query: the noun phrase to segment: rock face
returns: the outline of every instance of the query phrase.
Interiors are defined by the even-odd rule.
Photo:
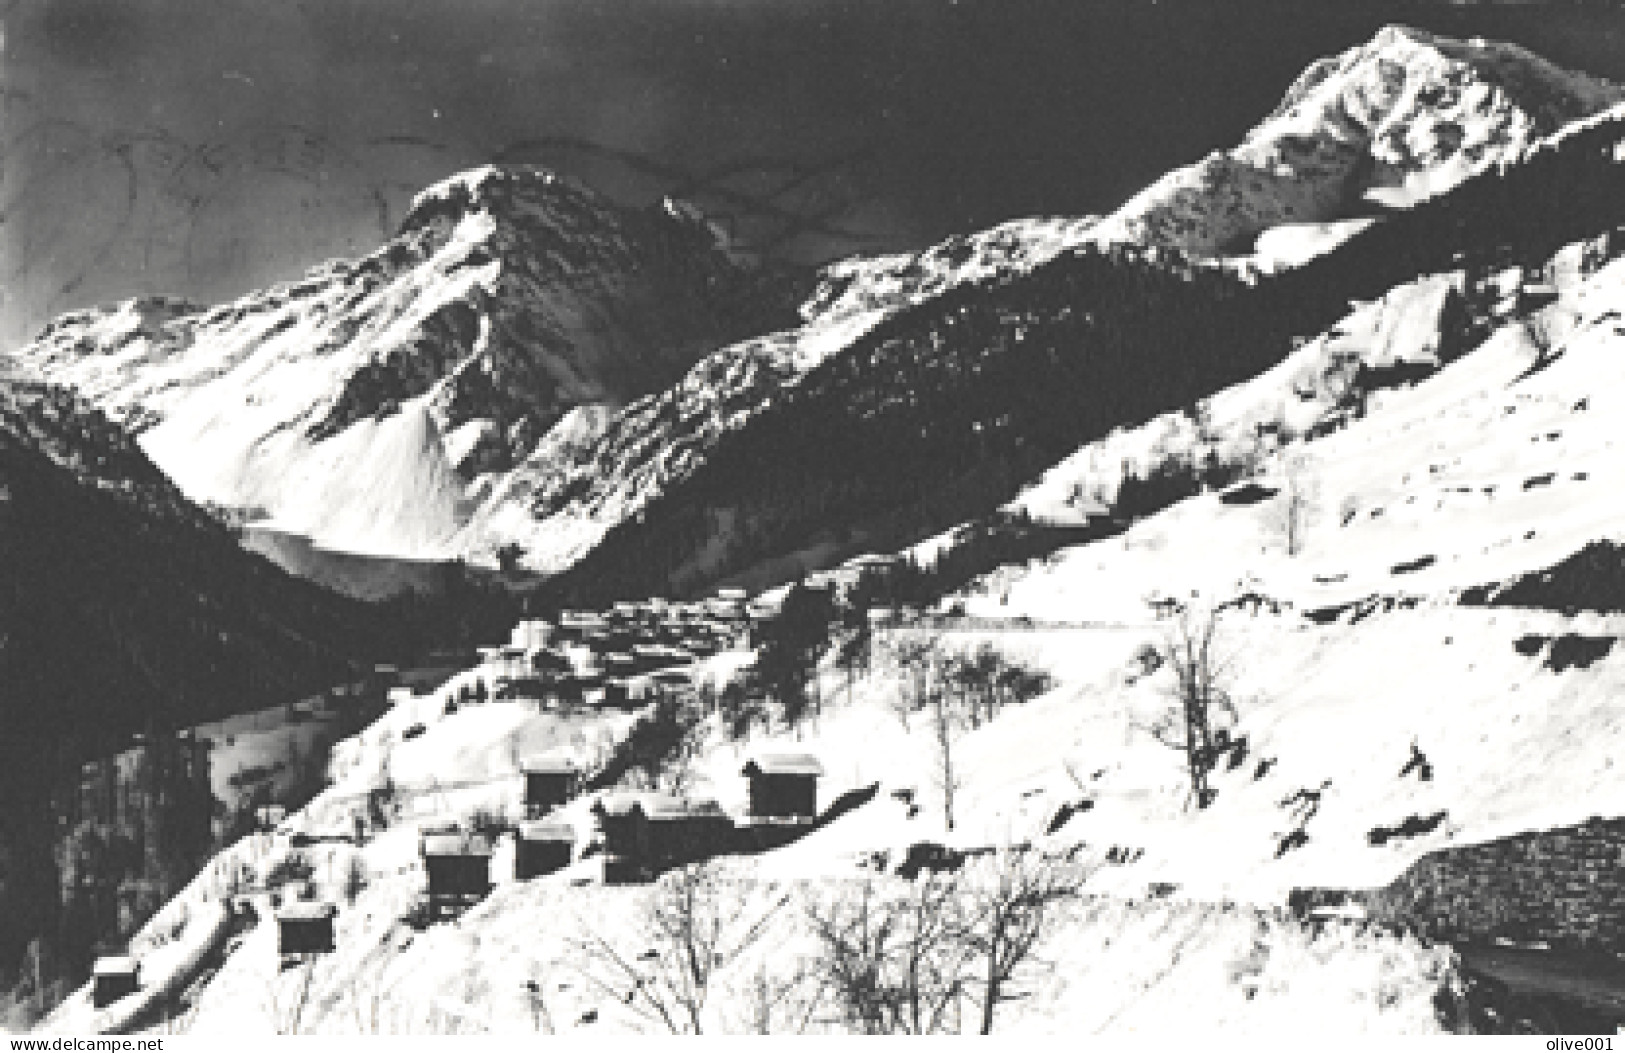
[[[76,389],[137,429],[154,460],[191,496],[260,513],[329,547],[411,556],[441,555],[464,518],[461,490],[473,479],[507,471],[530,455],[548,429],[576,407],[616,407],[672,381],[701,354],[731,339],[793,320],[789,277],[736,262],[713,226],[677,201],[643,210],[622,209],[539,168],[487,168],[456,176],[419,194],[394,240],[361,261],[332,263],[296,281],[208,310],[169,301],[140,301],[64,316],[17,356],[24,367]]]
[[[1285,224],[1324,223],[1411,203],[1444,190],[1498,162],[1514,161],[1535,141],[1568,123],[1625,101],[1625,89],[1593,77],[1562,70],[1516,45],[1475,41],[1464,43],[1406,27],[1390,26],[1366,44],[1315,63],[1300,76],[1274,111],[1238,146],[1166,175],[1106,218],[1094,232],[1098,238],[1164,245],[1207,256],[1247,253],[1260,232]]]

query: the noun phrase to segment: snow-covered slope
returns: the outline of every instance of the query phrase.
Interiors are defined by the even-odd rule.
[[[487,168],[460,174],[419,194],[395,239],[362,261],[330,263],[293,282],[208,310],[166,301],[140,301],[64,316],[16,356],[18,363],[55,382],[72,385],[106,411],[142,429],[143,444],[162,468],[196,499],[261,512],[329,547],[408,556],[442,556],[463,520],[462,491],[471,480],[505,472],[531,454],[546,431],[576,407],[617,407],[676,378],[697,356],[729,340],[793,318],[792,301],[779,275],[738,266],[712,226],[677,202],[645,210],[622,209],[539,168]]]
[[[795,728],[754,729],[737,743],[708,723],[685,781],[736,815],[745,807],[744,760],[763,751],[812,752],[823,765],[819,804],[877,784],[873,798],[792,845],[729,863],[742,904],[789,903],[771,929],[777,965],[749,957],[719,976],[704,1022],[714,1032],[744,1028],[755,979],[789,976],[820,947],[801,923],[807,904],[856,895],[878,857],[894,865],[920,843],[973,850],[1024,842],[1087,860],[1089,898],[1056,918],[1044,970],[998,1029],[1032,1032],[1234,1028],[1257,1033],[1302,1033],[1334,1017],[1346,1029],[1419,1032],[1444,1026],[1435,1005],[1455,969],[1448,949],[1336,924],[1317,937],[1280,911],[1294,888],[1381,886],[1428,851],[1625,812],[1623,614],[1489,605],[1467,588],[1526,579],[1600,539],[1619,541],[1625,464],[1612,421],[1625,385],[1625,261],[1605,262],[1597,244],[1574,244],[1537,272],[1427,276],[1363,306],[1279,368],[1214,394],[1204,414],[1208,442],[1251,435],[1259,407],[1280,412],[1279,448],[1258,449],[1252,479],[1177,503],[1115,537],[993,573],[952,598],[969,618],[881,628],[868,670],[850,680],[829,661],[819,675],[820,713]],[[648,1030],[589,949],[606,945],[633,959],[649,945],[638,925],[649,892],[599,886],[591,856],[552,878],[513,882],[509,847],[493,856],[494,895],[458,921],[416,931],[405,921],[424,878],[413,857],[420,825],[517,805],[517,757],[539,748],[598,758],[628,727],[622,716],[539,714],[511,704],[445,709],[474,673],[410,700],[336,752],[333,786],[290,823],[307,834],[333,833],[386,769],[403,804],[403,821],[359,851],[369,886],[340,909],[338,952],[292,973],[278,973],[270,925],[260,924],[190,1004],[192,1030],[438,1031]],[[1193,809],[1182,756],[1150,732],[1170,704],[1170,674],[1144,657],[1171,629],[1147,602],[1171,597],[1222,608],[1217,636],[1238,716],[1209,808]],[[942,654],[988,646],[1050,681],[1044,693],[951,733],[953,822],[948,822],[940,740],[927,713],[907,710],[915,672],[900,663],[911,642],[934,637]],[[1441,343],[1441,315],[1492,288],[1506,291],[1491,307],[1492,336],[1463,352]],[[311,849],[323,896],[340,901],[349,845]],[[252,843],[220,857],[215,879],[248,861],[264,874],[289,847]],[[1354,403],[1327,387],[1349,365],[1390,372]],[[1280,528],[1289,466],[1307,508],[1292,552]],[[1190,456],[1187,439],[1152,423],[1164,456]],[[592,825],[585,798],[564,810],[585,843]],[[1548,290],[1538,310],[1505,306],[1530,285]],[[1098,448],[1097,464],[1130,449],[1121,435]]]
[[[1625,408],[1625,266],[1615,213],[1529,210],[1565,231],[1499,236],[1480,199],[1414,230],[1458,230],[1380,295],[1324,322],[1297,341],[1233,307],[1273,288],[1156,248],[1067,252],[1129,221],[1031,221],[930,251],[831,267],[799,326],[733,344],[702,359],[671,386],[614,414],[587,403],[564,414],[526,463],[478,481],[467,520],[435,518],[436,501],[456,500],[448,465],[479,444],[478,426],[444,428],[426,391],[344,432],[371,471],[401,479],[406,493],[306,527],[359,537],[390,515],[467,551],[517,537],[534,565],[563,570],[616,530],[645,526],[649,576],[716,571],[727,543],[775,524],[733,514],[747,505],[698,472],[719,449],[786,489],[776,514],[817,519],[857,478],[832,478],[818,455],[752,466],[750,457],[895,418],[935,442],[942,419],[973,436],[956,453],[970,463],[1017,411],[1037,405],[1083,414],[1087,359],[1104,354],[1119,373],[1110,418],[1121,424],[1052,468],[1004,510],[1071,526],[1123,508],[1129,477],[1185,470],[1192,497],[1158,496],[1118,535],[994,569],[946,598],[962,616],[882,627],[861,675],[827,662],[816,675],[816,715],[729,740],[715,715],[703,724],[682,781],[737,815],[745,805],[744,759],[762,750],[812,752],[823,766],[819,805],[874,786],[875,793],[798,842],[731,863],[741,896],[794,904],[770,930],[775,959],[748,957],[717,981],[705,1029],[742,1029],[767,989],[816,956],[804,905],[845,895],[922,844],[974,852],[1023,842],[1087,862],[1091,896],[1058,921],[1047,970],[1006,1020],[1013,1031],[1307,1029],[1431,1030],[1452,966],[1448,950],[1337,924],[1319,939],[1281,912],[1294,888],[1381,886],[1428,851],[1625,812],[1625,591],[1625,456],[1613,411]],[[388,782],[401,814],[368,844],[311,847],[318,894],[341,905],[336,953],[288,974],[277,971],[273,927],[261,922],[189,1004],[197,1032],[649,1030],[631,991],[595,971],[607,947],[628,963],[658,958],[637,926],[649,893],[600,886],[595,855],[545,879],[516,882],[506,835],[493,858],[494,894],[453,924],[409,924],[424,879],[415,851],[422,826],[517,808],[520,756],[540,748],[600,762],[628,732],[627,715],[451,704],[477,672],[410,699],[335,752],[331,786],[287,826],[310,837],[343,836],[373,790]],[[1485,164],[1522,156],[1532,137],[1611,102],[1614,89],[1556,73],[1515,48],[1454,44],[1397,29],[1306,74],[1274,117],[1213,174],[1272,167],[1288,187],[1192,222],[1188,196],[1147,203],[1129,236],[1212,253],[1259,233],[1272,259],[1304,260],[1365,236],[1341,218],[1372,187],[1419,197]],[[1152,733],[1171,708],[1172,673],[1155,659],[1175,602],[1216,612],[1223,684],[1238,712],[1208,808],[1194,808],[1183,755]],[[908,704],[917,670],[902,665],[909,644],[934,637],[939,655],[987,644],[1047,680],[1039,695],[941,732]],[[1255,334],[1157,329],[1159,311],[1257,325],[1264,365],[1160,416],[1122,405],[1163,366],[1205,370]],[[265,837],[224,852],[188,896],[219,899],[246,867],[266,876],[294,846]],[[1025,354],[1078,386],[975,399],[1022,373],[994,369]],[[1576,192],[1610,191],[1620,142],[1612,131],[1587,144]],[[916,413],[924,376],[955,395],[940,415]],[[697,477],[690,518],[660,517],[660,502]],[[836,425],[814,432],[783,412],[805,396]],[[917,436],[899,432],[857,453],[880,461]],[[587,842],[590,798],[561,812]],[[1592,552],[1584,595],[1560,572]],[[937,554],[956,544],[949,534],[916,551]],[[367,887],[344,888],[355,865]]]
[[[1524,153],[1530,143],[1625,97],[1614,85],[1557,69],[1513,45],[1457,42],[1394,26],[1364,45],[1306,70],[1273,113],[1235,149],[1166,176],[1108,217],[1021,219],[912,253],[838,262],[826,268],[796,327],[780,280],[739,268],[713,226],[680,204],[631,213],[540,171],[478,169],[420,194],[397,239],[365,260],[315,270],[304,280],[210,310],[156,300],[64,317],[17,359],[144,428],[144,445],[191,496],[257,513],[325,548],[406,557],[463,556],[491,564],[498,549],[518,542],[526,566],[549,573],[568,568],[702,461],[719,437],[767,414],[811,371],[848,355],[883,321],[1023,280],[1078,246],[1131,244],[1208,255],[1240,252],[1265,271],[1303,264],[1360,232],[1376,198],[1415,200]],[[683,573],[697,580],[728,568],[703,558]]]
[[[1236,147],[1167,174],[1100,221],[1092,237],[1160,244],[1202,255],[1249,255],[1256,236],[1279,225],[1325,224],[1428,198],[1499,162],[1515,160],[1535,141],[1568,123],[1625,101],[1625,89],[1594,77],[1561,69],[1516,45],[1478,40],[1462,42],[1404,26],[1389,26],[1365,44],[1315,63],[1300,76],[1276,109]],[[1261,264],[1276,264],[1278,253],[1261,245]]]
[[[1205,537],[1188,536],[1195,550],[1227,537],[1237,545],[1235,560],[1211,560],[1214,573],[1248,580],[1268,594],[1305,608],[1388,592],[1434,594],[1500,580],[1554,564],[1595,538],[1612,536],[1605,526],[1618,514],[1611,479],[1620,467],[1609,406],[1624,381],[1615,356],[1625,333],[1617,322],[1625,305],[1625,262],[1616,260],[1588,275],[1562,266],[1587,248],[1575,244],[1553,259],[1555,301],[1526,315],[1505,317],[1478,348],[1453,362],[1440,350],[1450,330],[1440,321],[1465,281],[1461,274],[1429,276],[1355,310],[1339,325],[1264,375],[1216,394],[1205,403],[1202,422],[1174,413],[1090,444],[1059,465],[1008,507],[1047,521],[1080,522],[1112,502],[1127,471],[1142,474],[1159,464],[1222,459],[1255,471],[1252,496],[1206,493],[1132,528],[1113,546],[1139,565],[1125,591],[1071,582],[1061,592],[1083,587],[1095,604],[1133,610],[1150,590],[1177,594],[1188,569],[1168,560],[1169,522],[1205,522]],[[1314,509],[1288,557],[1278,528],[1284,493],[1311,495]],[[1517,290],[1528,276],[1516,269],[1489,277],[1484,285]],[[1159,584],[1156,566],[1167,564],[1179,580]],[[1431,555],[1425,566],[1396,569]]]
[[[1172,898],[1145,900],[1146,884],[1195,871],[1195,858],[1212,847],[1194,817],[1182,815],[1165,749],[1128,743],[1123,718],[1124,660],[1147,627],[1073,628],[1006,635],[996,643],[1008,656],[1055,676],[1055,690],[956,738],[962,785],[957,823],[947,829],[933,777],[936,749],[925,713],[899,719],[896,704],[912,675],[893,663],[894,649],[912,630],[882,635],[870,672],[844,693],[832,667],[823,672],[824,713],[796,730],[756,731],[732,743],[710,724],[700,738],[690,787],[738,815],[745,807],[744,759],[764,750],[812,751],[821,760],[820,808],[849,791],[879,783],[873,799],[784,849],[722,861],[723,927],[768,918],[759,953],[722,963],[705,1002],[703,1030],[845,1031],[837,1003],[822,996],[808,965],[822,954],[807,912],[856,901],[864,882],[879,896],[910,894],[907,883],[873,870],[878,855],[888,870],[919,842],[980,848],[1032,840],[1051,852],[1071,849],[1090,875],[1083,900],[1060,906],[1047,923],[1041,966],[1022,973],[1031,995],[1000,1010],[999,1033],[1193,1031],[1217,1026],[1282,1035],[1325,1024],[1381,1032],[1433,1032],[1441,1027],[1432,1003],[1452,975],[1451,953],[1407,939],[1335,928],[1318,936],[1275,909],[1274,873],[1257,874],[1253,851],[1233,851]],[[155,934],[177,930],[176,919],[209,917],[224,898],[249,899],[259,917],[156,1026],[196,1034],[517,1033],[584,1029],[615,1034],[663,1029],[628,997],[602,948],[652,969],[647,919],[652,890],[602,885],[597,857],[580,853],[594,836],[589,794],[553,816],[576,826],[580,859],[557,875],[515,881],[511,837],[503,835],[491,860],[491,897],[453,922],[412,921],[425,876],[417,856],[419,831],[433,824],[518,811],[518,757],[558,751],[590,764],[627,731],[625,714],[551,713],[498,703],[444,709],[478,673],[466,673],[427,696],[410,698],[335,753],[332,786],[273,835],[254,835],[223,851],[136,941],[159,981],[171,961]],[[338,905],[336,951],[290,969],[280,965],[269,893],[296,895],[289,858],[303,859],[315,897]],[[356,812],[386,772],[398,816],[361,846],[345,843]],[[41,1027],[48,1032],[93,1028],[97,1023],[81,990]],[[766,979],[795,987],[795,1001],[761,1019],[754,985]],[[1059,806],[1091,796],[1094,808],[1047,836]],[[1192,899],[1220,888],[1240,895],[1241,903]],[[951,637],[949,649],[977,644],[975,633]],[[983,868],[970,866],[967,881],[984,880]],[[299,847],[288,832],[320,839]],[[1102,756],[1110,772],[1092,774]]]
[[[1164,699],[1154,677],[1097,689],[1088,703],[1115,733],[1077,738],[1079,770],[1108,769],[1096,808],[1076,823],[1100,836],[1159,841],[1142,863],[1170,881],[1216,888],[1383,883],[1423,849],[1625,813],[1625,725],[1615,701],[1625,666],[1610,644],[1623,631],[1617,614],[1483,608],[1482,604],[1528,603],[1529,588],[1507,591],[1514,583],[1551,581],[1548,571],[1598,542],[1620,543],[1622,449],[1613,411],[1625,386],[1618,353],[1625,344],[1625,264],[1616,261],[1588,276],[1562,279],[1557,301],[1523,320],[1508,321],[1477,350],[1436,369],[1431,326],[1407,329],[1444,279],[1420,284],[1391,303],[1358,310],[1335,336],[1380,361],[1418,363],[1424,379],[1375,394],[1337,430],[1265,451],[1251,481],[1181,501],[1113,539],[1068,549],[1024,567],[1004,567],[974,584],[960,600],[970,615],[1096,621],[1152,642],[1166,629],[1148,614],[1148,601],[1174,598],[1209,605],[1242,600],[1220,623],[1252,760],[1219,778],[1219,802],[1199,823],[1178,813],[1178,764],[1164,759],[1159,795],[1171,809],[1162,832],[1133,794],[1153,790],[1154,776],[1124,758],[1156,758],[1160,746],[1134,731]],[[1163,426],[1125,433],[1063,466],[1023,499],[1038,513],[1063,514],[1053,496],[1157,436],[1160,456],[1188,457],[1202,445]],[[1259,404],[1307,410],[1297,435],[1329,411],[1312,391],[1291,394],[1289,378],[1267,376],[1214,396],[1208,430],[1240,438]],[[1274,858],[1290,814],[1282,802],[1325,787],[1305,845]],[[1449,821],[1404,846],[1366,844],[1366,831],[1443,810]],[[1436,765],[1430,782],[1400,776],[1413,742]],[[1598,641],[1597,653],[1569,662],[1550,646],[1561,637]],[[1285,531],[1293,495],[1301,501],[1295,541]],[[1552,596],[1552,607],[1593,607],[1585,598]],[[1204,829],[1227,842],[1209,853]]]
[[[1273,271],[1302,266],[1368,231],[1373,221],[1357,200],[1367,187],[1420,179],[1433,191],[1445,190],[1497,163],[1517,163],[1563,139],[1567,120],[1598,112],[1622,95],[1611,85],[1558,70],[1516,47],[1459,43],[1396,27],[1306,73],[1272,116],[1224,163],[1254,166],[1282,183],[1237,197],[1230,186],[1185,187],[1177,172],[1105,220],[1026,220],[947,242],[917,254],[848,261],[825,269],[820,288],[803,308],[804,327],[719,351],[667,392],[629,407],[562,474],[555,463],[528,475],[535,482],[527,544],[539,569],[566,569],[612,531],[679,489],[734,438],[777,416],[800,397],[818,398],[807,372],[819,371],[818,384],[840,391],[834,376],[859,374],[890,353],[900,373],[939,358],[977,323],[955,325],[993,296],[1019,303],[1082,248],[1131,254],[1150,267],[1186,268],[1176,249],[1207,255],[1240,236],[1261,235],[1250,269]],[[737,569],[719,555],[751,528],[737,501],[719,498],[714,485],[708,492],[714,519],[704,549],[668,568],[671,578],[646,585],[661,591]],[[1019,340],[1043,339],[1043,322],[1010,306],[997,354],[1012,353]],[[914,376],[915,396],[886,396],[877,414],[918,401],[921,386],[955,384],[959,365],[939,377]],[[1441,286],[1434,284],[1415,318],[1393,324],[1440,327]],[[1106,316],[1122,306],[1083,287],[1073,292],[1077,309]],[[1422,149],[1417,142],[1449,139],[1446,128],[1471,117],[1456,150]],[[1293,150],[1326,153],[1321,168],[1291,160]],[[1063,397],[1056,389],[1023,391],[1023,403]],[[828,549],[810,527],[797,545],[810,551]],[[508,502],[503,533],[527,528]],[[1010,419],[991,412],[969,426],[994,429]],[[827,409],[833,415],[862,397],[847,391]],[[1226,229],[1179,218],[1188,206]],[[666,523],[663,533],[686,538],[693,528]],[[1190,226],[1200,237],[1174,237],[1168,232]],[[1392,367],[1379,355],[1366,363],[1377,371]],[[869,385],[883,389],[890,381],[877,370]],[[1308,358],[1338,354],[1318,345]],[[855,524],[831,522],[836,532]]]

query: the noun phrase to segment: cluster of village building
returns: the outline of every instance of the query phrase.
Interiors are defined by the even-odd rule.
[[[761,601],[749,602],[743,589],[722,589],[706,601],[674,602],[657,598],[617,603],[603,611],[565,610],[555,620],[527,619],[517,625],[508,644],[480,649],[483,666],[497,698],[522,698],[548,702],[618,705],[638,702],[666,685],[688,683],[688,670],[696,661],[728,649],[749,646],[777,614],[777,605]]]
[[[712,799],[653,792],[601,793],[591,806],[599,836],[583,842],[574,823],[561,820],[557,811],[581,794],[584,774],[570,759],[547,755],[523,763],[525,818],[514,830],[514,878],[523,881],[553,873],[572,865],[580,853],[599,855],[605,883],[648,882],[666,870],[719,855],[760,851],[785,844],[811,829],[818,817],[817,781],[824,773],[819,761],[811,755],[772,753],[753,757],[740,772],[750,782],[747,814],[732,817]],[[491,888],[490,861],[494,847],[492,837],[448,823],[421,828],[420,848],[425,870],[428,913],[432,918],[454,913],[482,899]]]
[[[787,843],[814,828],[818,814],[817,782],[823,771],[815,756],[765,753],[750,760],[740,773],[749,780],[748,814],[732,817],[713,800],[650,792],[600,793],[589,808],[597,828],[586,835],[558,812],[583,794],[586,772],[573,759],[540,755],[523,761],[525,819],[513,827],[513,879],[524,881],[555,873],[587,857],[598,856],[606,883],[644,882],[671,868],[723,854],[761,851]],[[719,651],[753,645],[779,611],[773,602],[750,602],[743,589],[721,589],[710,599],[684,603],[656,599],[618,603],[604,611],[563,611],[556,620],[528,619],[517,624],[508,643],[481,649],[481,684],[488,684],[492,700],[526,699],[543,704],[636,705],[668,685],[688,682],[694,663]],[[494,886],[491,869],[497,835],[454,822],[426,823],[419,828],[419,851],[425,877],[424,901],[429,919],[454,915],[483,899]],[[285,960],[333,950],[336,906],[294,897],[277,908],[278,950]],[[127,955],[99,959],[93,974],[92,1002],[102,1008],[138,989],[139,962]],[[258,818],[263,829],[275,829],[287,815],[280,806],[270,806]],[[379,667],[386,682],[407,680],[392,668]]]

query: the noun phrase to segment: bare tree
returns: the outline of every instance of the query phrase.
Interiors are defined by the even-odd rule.
[[[912,635],[894,638],[892,649],[895,663],[909,685],[909,690],[897,698],[896,709],[906,729],[910,714],[926,705],[932,681],[940,671],[941,656],[938,638],[934,635]]]
[[[701,715],[703,711],[697,696],[674,696],[675,704],[683,715],[677,722],[677,737],[653,781],[660,789],[677,796],[685,796],[692,787],[697,777],[696,762],[704,750],[707,727]]]
[[[969,882],[971,905],[962,938],[980,959],[979,993],[979,1034],[991,1034],[998,1006],[1025,996],[1013,986],[1020,972],[1034,962],[1035,954],[1045,936],[1052,932],[1054,915],[1060,904],[1077,896],[1088,874],[1070,858],[1047,857],[1031,850],[1011,849],[1000,853],[993,872],[984,883]]]
[[[877,881],[862,882],[855,896],[843,889],[809,905],[807,917],[823,951],[816,960],[825,988],[832,993],[845,1024],[865,1034],[940,1034],[957,1030],[960,1008],[966,989],[967,946],[959,938],[961,897],[956,878],[929,874],[912,883],[899,882],[890,890]]]
[[[754,905],[744,886],[723,877],[716,863],[703,861],[663,875],[641,920],[640,935],[651,946],[639,954],[627,954],[596,933],[574,942],[585,958],[582,974],[589,983],[675,1034],[702,1034],[704,1009],[715,977],[758,941],[786,900],[774,885],[757,886]]]
[[[358,1034],[380,1034],[389,990],[385,975],[391,959],[382,957],[369,967],[364,964],[350,977],[347,987],[352,1020]]]
[[[556,1033],[551,1013],[547,1005],[544,992],[547,981],[547,973],[538,976],[534,976],[526,981],[523,986],[525,993],[527,1007],[532,1018],[533,1031],[550,1035]]]
[[[973,653],[956,653],[948,657],[944,663],[944,678],[957,694],[965,717],[973,729],[986,720],[991,720],[995,709],[995,701],[993,696],[998,657],[991,647],[984,645]]]
[[[960,692],[965,714],[972,728],[992,720],[1006,704],[1020,704],[1050,688],[1052,682],[1046,674],[1032,670],[1010,659],[993,646],[984,642],[974,652],[957,654],[948,662],[948,678]]]
[[[819,993],[815,983],[816,977],[805,963],[799,961],[787,976],[770,972],[765,962],[759,962],[746,984],[742,999],[745,1009],[745,1028],[750,1034],[804,1034],[819,1003]]]
[[[1236,711],[1228,690],[1234,673],[1231,659],[1219,650],[1217,610],[1180,606],[1172,627],[1157,650],[1175,677],[1169,692],[1175,704],[1151,730],[1163,744],[1184,751],[1191,785],[1191,795],[1199,808],[1207,807],[1214,795],[1207,778],[1227,745],[1229,730],[1236,720]]]
[[[961,730],[961,716],[945,683],[939,680],[931,689],[929,698],[932,738],[935,749],[934,764],[935,780],[942,794],[944,819],[947,829],[952,830],[954,826],[954,806],[956,794],[962,783],[955,756],[955,745]]]
[[[808,905],[807,917],[824,951],[817,963],[826,986],[832,990],[845,1022],[865,1034],[887,1034],[895,1015],[893,990],[883,975],[890,952],[892,921],[874,881],[863,881],[855,898],[843,898],[839,893]]]
[[[1285,459],[1281,488],[1269,512],[1268,525],[1275,535],[1281,539],[1289,556],[1296,556],[1302,551],[1307,531],[1318,515],[1318,490],[1311,472],[1311,461],[1306,455],[1300,454]]]
[[[269,991],[269,1006],[276,1033],[280,1035],[297,1035],[302,1032],[304,1012],[308,1006],[317,961],[314,955],[306,957],[290,991],[278,991],[280,977],[273,978]]]

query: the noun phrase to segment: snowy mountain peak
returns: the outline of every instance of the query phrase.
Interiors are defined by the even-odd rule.
[[[464,217],[483,214],[494,217],[511,216],[529,209],[545,208],[549,202],[571,201],[589,203],[607,210],[614,207],[586,187],[539,165],[492,165],[488,164],[456,173],[424,189],[414,196],[399,229],[401,236],[428,226],[438,219],[448,219],[454,224]]]
[[[319,266],[304,277],[205,311],[154,300],[77,313],[53,324],[16,356],[21,366],[89,395],[102,409],[142,428],[144,447],[192,498],[256,510],[332,549],[435,556],[460,520],[458,488],[524,461],[551,426],[581,405],[617,408],[676,379],[699,355],[737,338],[794,321],[795,283],[777,270],[741,266],[719,243],[716,231],[693,209],[621,206],[536,166],[485,167],[458,174],[419,193],[397,236],[363,259]],[[419,496],[433,505],[406,515],[393,533],[378,496],[385,489]],[[418,449],[422,435],[432,435],[451,464],[419,470],[401,450]],[[345,466],[365,463],[392,468],[364,482]],[[426,412],[432,429],[400,421]]]
[[[1482,41],[1462,42],[1397,24],[1383,29],[1368,43],[1311,64],[1286,93],[1278,107],[1233,150],[1215,152],[1195,164],[1173,171],[1131,199],[1097,228],[1101,240],[1151,242],[1210,256],[1246,255],[1260,233],[1279,226],[1316,227],[1411,204],[1441,192],[1496,163],[1514,160],[1538,139],[1625,100],[1625,88],[1591,76],[1562,70],[1516,45]]]
[[[1291,131],[1319,137],[1349,135],[1351,144],[1364,144],[1380,169],[1378,184],[1452,162],[1458,155],[1472,170],[1516,155],[1530,140],[1625,98],[1625,90],[1595,77],[1563,70],[1518,46],[1478,39],[1465,43],[1405,26],[1388,26],[1365,45],[1312,65],[1287,93],[1277,111],[1249,135],[1247,143],[1278,141]]]

